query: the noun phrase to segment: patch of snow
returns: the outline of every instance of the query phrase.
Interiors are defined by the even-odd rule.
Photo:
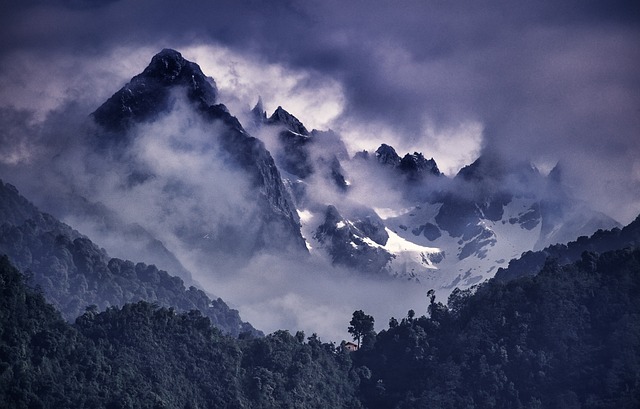
[[[382,220],[385,220],[390,218],[394,218],[402,215],[408,212],[410,210],[408,209],[402,209],[380,208],[374,208],[374,210]]]
[[[412,252],[417,253],[435,253],[440,252],[439,248],[423,246],[407,240],[403,238],[388,228],[385,229],[389,236],[389,238],[384,248],[388,251],[392,253]]]
[[[539,238],[541,223],[531,230],[523,229],[518,223],[512,224],[508,223],[509,218],[516,217],[534,203],[530,198],[515,198],[512,202],[505,207],[502,221],[481,220],[479,224],[482,228],[489,230],[495,235],[495,243],[484,246],[481,250],[482,258],[476,253],[460,261],[457,256],[468,241],[462,242],[460,237],[452,237],[445,231],[441,231],[442,235],[433,241],[420,234],[413,234],[419,231],[419,227],[428,223],[438,226],[435,217],[439,211],[441,204],[423,204],[410,209],[397,216],[388,217],[384,220],[389,236],[389,242],[384,248],[397,256],[392,262],[392,266],[399,275],[414,278],[422,284],[439,291],[439,298],[448,293],[457,286],[464,289],[494,276],[498,267],[505,267],[512,258],[520,256],[522,252],[531,249]],[[434,265],[427,256],[420,260],[419,254],[432,254],[439,252],[444,258]],[[466,272],[460,276],[453,271]],[[394,214],[392,212],[382,213],[386,215]]]
[[[301,223],[307,223],[313,218],[313,214],[311,211],[304,209],[306,210],[297,210]]]
[[[311,137],[308,135],[306,135],[295,132],[289,129],[285,128],[287,131],[296,136],[300,137],[304,139],[308,139]]]

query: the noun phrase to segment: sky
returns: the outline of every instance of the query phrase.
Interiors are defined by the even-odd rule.
[[[560,162],[579,195],[621,222],[628,223],[640,212],[640,36],[640,5],[634,1],[545,1],[527,2],[495,1],[295,1],[219,1],[119,0],[35,0],[3,3],[0,24],[0,105],[38,111],[32,122],[65,101],[85,99],[88,113],[144,67],[152,55],[164,47],[176,48],[195,61],[227,91],[229,106],[245,108],[262,96],[268,110],[282,105],[311,127],[339,130],[351,151],[376,149],[382,141],[392,144],[400,152],[420,151],[436,160],[445,172],[452,175],[486,149],[533,161],[544,172]]]
[[[382,143],[391,144],[401,154],[417,151],[435,159],[442,171],[450,176],[485,152],[495,152],[507,158],[532,161],[544,173],[560,162],[566,182],[577,196],[626,225],[640,213],[640,5],[637,1],[486,1],[372,0],[366,1],[302,0],[193,0],[186,2],[163,0],[27,0],[16,2],[1,0],[0,27],[0,161],[5,165],[37,161],[41,153],[68,142],[61,113],[69,113],[74,122],[86,116],[147,65],[153,55],[165,47],[178,49],[186,59],[197,62],[217,83],[221,99],[240,120],[261,96],[269,114],[280,104],[311,128],[339,131],[351,153],[365,149],[373,151]],[[42,125],[53,123],[60,132],[42,132]],[[293,296],[282,299],[295,304]]]

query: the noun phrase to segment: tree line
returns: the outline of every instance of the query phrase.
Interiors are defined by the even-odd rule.
[[[418,316],[412,309],[403,319],[390,318],[388,327],[376,333],[373,328],[374,318],[359,310],[353,314],[348,330],[361,347],[351,354],[341,345],[322,342],[317,335],[279,331],[263,337],[225,335],[197,310],[182,312],[143,301],[101,311],[91,306],[71,325],[37,291],[26,284],[23,275],[11,266],[7,258],[0,259],[0,407],[23,408],[75,407],[108,408],[274,408],[640,408],[640,249],[627,249],[600,254],[585,252],[578,262],[562,266],[549,260],[538,274],[504,283],[492,280],[473,289],[453,291],[446,305],[437,301],[435,292],[427,293],[425,312]]]

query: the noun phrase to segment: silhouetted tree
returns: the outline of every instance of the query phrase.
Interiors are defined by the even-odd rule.
[[[352,335],[354,340],[357,341],[358,347],[360,346],[360,342],[363,336],[373,331],[374,327],[374,318],[371,316],[366,314],[361,310],[356,310],[353,314],[348,331]]]

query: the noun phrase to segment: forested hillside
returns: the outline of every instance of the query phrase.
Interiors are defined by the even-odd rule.
[[[89,308],[73,325],[65,322],[38,292],[25,286],[23,277],[4,257],[0,263],[0,406],[10,408],[53,407],[130,408],[274,408],[563,408],[637,408],[640,404],[640,249],[625,249],[602,254],[584,253],[580,261],[563,267],[549,262],[538,275],[503,283],[493,280],[472,291],[453,291],[447,306],[435,301],[435,293],[428,292],[428,314],[417,317],[413,310],[399,321],[391,317],[388,328],[375,334],[369,325],[358,326],[358,320],[372,324],[374,318],[358,311],[354,315],[355,330],[349,331],[362,339],[361,349],[352,353],[303,334],[280,331],[262,338],[233,338],[223,335],[199,312],[180,313],[143,302],[98,311]]]
[[[40,294],[25,285],[23,277],[4,257],[0,261],[0,408],[30,408],[271,408],[275,407],[308,408],[359,407],[355,392],[358,377],[350,376],[351,360],[347,352],[336,350],[332,344],[323,344],[315,335],[306,339],[303,333],[293,336],[284,330],[262,338],[237,339],[223,335],[197,310],[181,313],[144,302],[126,305],[122,308],[112,307],[101,313],[91,310],[80,316],[74,325],[65,322]]]
[[[365,344],[355,356],[355,365],[368,367],[373,376],[359,389],[363,404],[371,408],[572,408],[640,408],[640,249],[626,249],[602,254],[584,252],[579,261],[562,267],[549,261],[537,275],[502,283],[492,280],[478,287],[476,292],[455,290],[448,301],[448,307],[435,301],[434,295],[430,294],[429,315],[418,318],[411,312],[399,322],[392,318],[387,329],[373,337],[365,337]]]
[[[86,310],[86,306],[95,305],[100,310],[142,300],[183,311],[198,310],[211,319],[212,323],[223,331],[236,336],[244,332],[262,334],[247,323],[242,321],[237,311],[229,308],[221,298],[211,300],[205,292],[193,286],[186,288],[182,279],[158,269],[153,265],[112,258],[90,240],[52,216],[41,212],[18,192],[14,186],[0,182],[0,255],[6,254],[14,265],[22,271],[30,273],[30,284],[39,286],[47,300],[59,310],[65,319],[72,321]]]
[[[536,274],[544,265],[548,259],[562,265],[579,260],[584,251],[596,252],[600,253],[629,247],[634,248],[640,246],[640,215],[630,224],[622,228],[614,228],[610,230],[599,230],[589,237],[582,236],[566,244],[556,244],[539,251],[527,251],[520,257],[510,261],[507,268],[499,268],[495,276],[498,281],[506,281],[523,276]]]

